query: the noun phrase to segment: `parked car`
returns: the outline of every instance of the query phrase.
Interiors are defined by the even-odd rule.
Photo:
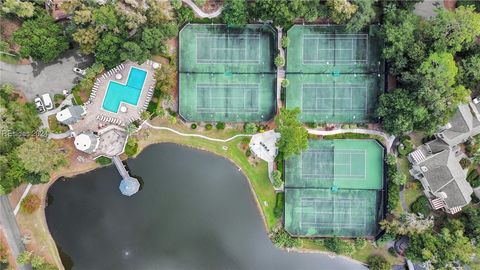
[[[38,112],[41,113],[45,112],[46,111],[43,103],[41,99],[42,98],[36,97],[34,100],[35,105]]]
[[[73,70],[74,72],[83,76],[87,75],[86,74],[86,70],[81,69],[76,67],[74,67]]]
[[[49,94],[48,93],[43,95],[42,94],[43,103],[47,111],[48,110],[52,110],[54,107],[54,105],[51,98]]]

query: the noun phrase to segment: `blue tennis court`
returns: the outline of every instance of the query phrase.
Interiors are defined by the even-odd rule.
[[[137,105],[138,101],[144,85],[146,79],[147,73],[146,71],[133,67],[131,67],[126,85],[116,82],[110,80],[108,87],[103,103],[102,108],[113,113],[117,113],[121,102],[124,102],[133,105]]]

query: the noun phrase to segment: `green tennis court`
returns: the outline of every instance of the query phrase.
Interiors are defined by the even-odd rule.
[[[376,140],[342,140],[310,140],[308,149],[299,155],[293,156],[286,161],[285,174],[286,181],[285,186],[288,188],[331,188],[368,189],[383,189],[383,148]]]
[[[202,74],[180,74],[180,114],[186,119],[193,121],[219,121],[230,122],[265,121],[271,119],[275,111],[275,94],[274,87],[276,78],[274,74],[237,74],[233,76]]]
[[[337,191],[333,191],[329,189],[301,189],[287,188],[285,191],[285,228],[291,235],[298,236],[328,236],[351,237],[364,237],[375,236],[378,230],[378,222],[382,217],[382,195],[381,191],[373,190],[356,190],[342,189]]]
[[[357,122],[364,122],[369,120],[373,117],[378,98],[381,93],[380,89],[383,89],[383,77],[374,76],[363,74],[342,74],[335,76],[331,74],[286,74],[290,84],[287,88],[286,97],[286,107],[291,109],[299,107],[302,112],[299,119],[304,122],[328,123]]]
[[[376,140],[345,140],[310,140],[307,150],[300,154],[289,158],[286,162],[285,169],[285,227],[290,234],[301,236],[322,236],[333,235],[349,237],[366,236],[373,236],[377,230],[377,222],[382,215],[383,165],[383,148]]]
[[[275,110],[275,91],[276,79],[273,64],[273,59],[275,50],[275,30],[269,25],[249,25],[239,28],[232,28],[225,25],[188,24],[180,31],[179,48],[179,79],[180,83],[179,104],[180,114],[189,121],[223,121],[228,122],[267,121],[273,117]]]
[[[369,33],[346,33],[343,26],[331,26],[315,25],[309,26],[295,25],[287,32],[291,42],[288,48],[287,61],[287,78],[290,82],[286,92],[286,107],[292,109],[298,107],[302,110],[300,118],[303,122],[326,123],[348,123],[367,122],[373,118],[378,98],[384,88],[384,64],[380,57],[382,48],[382,42],[378,34],[378,27],[371,26]]]
[[[322,25],[295,25],[288,30],[287,34],[291,41],[288,48],[287,61],[287,73],[333,73],[337,72],[342,73],[384,73],[384,64],[381,58],[382,46],[382,41],[379,34],[379,28],[375,26],[371,26],[368,33],[346,33],[344,26]]]

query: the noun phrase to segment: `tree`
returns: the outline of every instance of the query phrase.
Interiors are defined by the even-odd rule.
[[[193,20],[195,16],[192,9],[189,7],[187,7],[182,5],[179,9],[176,10],[177,20],[179,25],[185,23],[185,22],[189,22]]]
[[[384,130],[391,134],[395,134],[396,135],[413,130],[415,122],[419,119],[415,117],[422,114],[417,112],[422,109],[421,104],[417,104],[408,91],[401,89],[395,89],[393,92],[382,94],[379,100],[379,105],[376,111],[376,115],[382,119],[383,126]]]
[[[107,68],[111,68],[117,65],[121,59],[117,56],[119,56],[120,46],[123,42],[121,38],[116,36],[111,33],[106,33],[98,41],[96,45],[95,54],[96,60],[101,63]]]
[[[285,88],[288,87],[289,83],[289,80],[287,79],[283,79],[281,82],[281,87]]]
[[[282,56],[278,55],[279,56],[275,57],[274,62],[275,65],[279,68],[284,66],[285,64],[285,60]]]
[[[367,264],[369,265],[369,269],[374,270],[390,270],[392,267],[391,263],[388,262],[383,256],[379,255],[370,255],[367,260]]]
[[[421,215],[426,216],[428,215],[430,211],[430,207],[429,206],[430,204],[426,196],[421,195],[423,196],[418,197],[410,206],[410,210],[414,213],[419,214],[423,214]]]
[[[294,248],[300,246],[300,241],[298,238],[294,238],[289,235],[282,227],[278,226],[274,228],[270,234],[270,237],[275,245],[276,246],[280,248]]]
[[[282,36],[281,40],[281,44],[282,48],[287,48],[289,46],[290,42],[290,40],[288,36]]]
[[[77,30],[72,36],[74,41],[78,43],[80,45],[80,49],[83,54],[90,54],[94,52],[96,48],[96,44],[99,37],[98,32],[92,27],[88,27],[90,28],[82,28]]]
[[[163,43],[165,40],[164,34],[162,32],[159,28],[145,28],[142,33],[142,47],[146,48],[147,49],[153,54],[158,54],[166,51],[166,47]]]
[[[167,64],[163,64],[160,69],[157,69],[155,73],[156,81],[157,79],[155,89],[161,92],[162,94],[167,95],[172,95],[175,88],[176,77],[174,69],[169,65]]]
[[[458,72],[458,69],[452,54],[448,53],[432,53],[420,66],[417,70],[418,77],[414,80],[419,86],[416,94],[418,103],[424,106],[427,112],[427,117],[418,122],[420,128],[430,134],[436,131],[438,127],[444,124],[455,111],[460,103],[466,102],[470,97],[470,91],[462,86],[454,86],[456,81],[455,78]]]
[[[147,0],[147,3],[148,7],[146,13],[147,21],[148,19],[149,24],[154,25],[160,25],[166,22],[171,20],[173,16],[172,14],[171,7],[169,1],[168,1]],[[181,6],[181,1],[180,4]]]
[[[461,60],[459,63],[459,81],[464,85],[473,91],[480,91],[480,49],[478,54],[474,54]]]
[[[6,13],[11,13],[16,15],[21,18],[29,18],[33,16],[34,14],[34,7],[33,3],[15,0],[5,0],[2,5],[1,10]]]
[[[47,62],[54,60],[63,52],[68,48],[68,41],[65,35],[64,35],[62,27],[53,20],[53,18],[47,15],[40,15],[38,18],[25,21],[19,29],[13,33],[13,39],[17,44],[21,45],[20,53],[22,57],[31,57],[36,60]]]
[[[370,24],[372,20],[375,16],[375,10],[373,9],[373,5],[376,0],[358,0],[354,4],[358,5],[358,9],[349,20],[346,25],[346,30],[349,32],[358,32]]]
[[[292,23],[296,17],[296,15],[291,9],[289,5],[292,2],[285,0],[258,0],[250,3],[250,12],[253,17],[259,19],[266,21],[268,20],[272,20],[274,25],[279,26],[286,26]]]
[[[247,5],[246,0],[226,0],[224,3],[224,7],[222,11],[223,19],[225,23],[229,25],[243,26],[248,23],[247,9]]]
[[[34,173],[49,173],[53,170],[66,163],[65,155],[58,150],[56,145],[52,141],[48,140],[29,138],[23,144],[19,146],[17,150],[17,154],[24,166],[27,171]]]
[[[390,69],[392,73],[399,74],[403,71],[412,69],[417,67],[425,57],[425,46],[419,37],[418,25],[420,20],[419,17],[412,12],[407,10],[397,9],[397,7],[393,5],[387,5],[384,10],[385,21],[382,32],[385,38],[385,46],[383,50],[383,54],[386,60],[390,63],[391,67]]]
[[[381,228],[386,231],[387,234],[396,235],[410,235],[423,232],[432,228],[433,228],[434,222],[433,217],[427,217],[422,215],[418,215],[414,213],[403,213],[399,218],[390,220],[383,220],[379,223]]]
[[[245,133],[249,134],[253,134],[257,133],[258,129],[257,125],[254,123],[246,123],[244,127],[244,129]]]
[[[329,8],[331,12],[331,16],[332,20],[336,23],[343,23],[347,21],[357,12],[358,6],[354,4],[347,0],[327,0],[326,4]]]
[[[308,133],[304,126],[298,119],[301,110],[297,108],[290,110],[281,107],[279,115],[275,117],[275,122],[277,126],[277,129],[281,136],[277,143],[277,146],[284,159],[286,159],[294,154],[298,155],[308,147]]]
[[[115,6],[111,4],[106,4],[108,5],[103,5],[98,8],[94,9],[92,13],[92,19],[94,23],[99,29],[104,30],[113,30],[117,32],[121,31],[120,27],[122,27],[121,23],[120,22],[119,17],[116,11]]]
[[[397,171],[397,172],[393,174],[393,176],[391,180],[394,184],[399,185],[404,185],[406,182],[406,175],[401,172]]]
[[[84,8],[86,9],[81,9],[74,12],[73,21],[73,22],[78,25],[91,23],[90,22],[92,21],[92,13],[91,9]]]
[[[138,143],[137,139],[131,136],[130,136],[127,141],[125,148],[125,155],[126,153],[128,157],[133,157],[138,151]]]
[[[443,228],[440,233],[436,233],[431,230],[426,231],[418,234],[414,234],[410,237],[410,241],[405,253],[406,257],[415,262],[421,262],[428,261],[432,264],[434,268],[450,268],[455,263],[466,264],[470,262],[471,257],[474,253],[474,248],[470,240],[465,236],[461,230],[451,231],[447,228]]]
[[[122,61],[130,60],[138,63],[141,64],[147,60],[149,56],[150,56],[148,52],[143,49],[137,44],[134,42],[128,41],[123,44],[123,48],[120,54],[120,59],[121,57]]]
[[[438,9],[438,15],[432,17],[429,24],[428,24],[425,32],[433,43],[434,50],[441,52],[445,51],[454,53],[460,51],[473,45],[477,37],[480,36],[480,13],[475,12],[475,8],[472,6],[461,6],[452,11],[445,9]]]

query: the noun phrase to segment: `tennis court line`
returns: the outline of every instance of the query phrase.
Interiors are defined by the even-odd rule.
[[[240,84],[236,83],[222,84],[203,84],[205,83],[197,84],[196,82],[197,100],[197,113],[228,113],[241,112],[258,113],[260,109],[259,104],[260,94],[259,90],[260,84]],[[226,97],[232,89],[238,89],[243,96],[231,97]],[[203,104],[210,104],[210,106],[201,106],[198,101],[207,95],[199,93],[208,93],[208,103]],[[226,92],[224,97],[220,97],[213,92],[216,90],[225,90]],[[256,94],[256,98],[247,102],[248,98],[246,96],[252,92]],[[237,100],[243,101],[241,106],[234,106],[228,107],[228,104],[234,104]],[[223,102],[226,106],[213,106],[216,104],[222,104]],[[246,106],[249,102],[254,106]]]
[[[368,87],[367,83],[359,84],[358,83],[352,84],[345,83],[332,85],[334,83],[318,83],[316,84],[308,83],[302,85],[301,99],[301,104],[302,112],[309,113],[319,112],[324,111],[329,111],[338,113],[343,111],[348,112],[360,112],[366,115],[368,111],[367,102]],[[357,92],[361,91],[366,94],[361,96],[365,99],[365,106],[362,108],[353,108],[353,91]],[[306,91],[315,92],[315,98],[309,98],[309,100],[314,99],[315,101],[315,108],[306,108],[304,105],[304,95]],[[350,100],[350,108],[336,108],[335,103],[336,100],[343,100],[347,101]],[[350,91],[350,97],[335,97],[335,93],[336,93],[342,90],[345,91]],[[331,99],[331,107],[327,108],[318,108],[322,106],[317,105],[325,103],[321,101],[327,101]],[[318,97],[319,93],[324,92],[330,93],[328,92],[332,89],[332,97]]]
[[[261,50],[260,46],[261,36],[259,33],[254,33],[236,34],[232,35],[233,39],[229,39],[230,36],[227,34],[212,34],[200,32],[195,32],[196,64],[203,64],[207,63],[214,64],[224,64],[228,63],[247,64],[260,64],[261,60]],[[244,59],[218,59],[212,58],[212,55],[220,55],[218,51],[232,52],[233,51],[244,51]],[[198,51],[201,47],[199,47],[198,39],[206,39],[206,40],[210,46],[209,51],[209,58],[200,58]],[[220,47],[215,47],[216,40],[221,40],[224,39],[227,46],[229,41],[233,41],[238,42],[243,39],[244,46],[240,48]],[[246,41],[253,41],[257,41],[257,53],[253,59],[247,59],[248,55],[247,50],[251,42]],[[238,38],[243,36],[248,38],[242,39]]]
[[[300,159],[301,163],[301,174],[302,178],[308,179],[321,180],[335,180],[336,177],[350,178],[351,180],[366,181],[366,149],[343,149],[331,150],[315,149],[313,150],[308,150],[302,153]],[[347,153],[350,161],[346,163],[328,162],[319,162],[318,159],[319,155],[325,153],[330,154],[334,157],[336,153],[346,155]],[[363,153],[364,167],[364,172],[362,175],[356,174],[352,174],[352,165],[353,167],[352,158],[353,155],[358,155]],[[314,160],[314,173],[305,173],[303,165],[304,165],[303,159],[306,158],[307,153],[309,155],[313,154]],[[348,166],[349,174],[335,172],[335,166]],[[330,166],[332,169],[333,173],[318,173],[319,168],[329,168]],[[320,160],[325,157],[321,156]]]
[[[351,214],[353,210],[352,203],[352,199],[339,199],[335,200],[335,197],[301,197],[300,216],[300,227],[302,228],[304,224],[310,228],[313,226],[315,228],[326,228],[333,229],[348,228],[355,229],[359,227],[363,227],[364,231],[366,231],[367,203],[365,198],[356,199],[355,211],[362,210],[363,214],[363,223],[353,223]],[[336,211],[335,202],[344,203],[349,205],[348,210],[344,211]],[[331,204],[331,211],[317,211],[318,207],[317,204]],[[348,222],[341,222],[335,221],[335,216],[338,215],[348,215],[349,217]],[[332,217],[332,222],[318,222],[318,216],[325,216],[327,215]],[[303,221],[304,214],[311,215],[313,214],[315,222]],[[305,211],[306,208],[313,208],[315,211]],[[311,205],[313,202],[313,206],[304,206],[307,204]],[[326,208],[330,208],[330,206]]]
[[[326,33],[324,34],[303,34],[302,39],[303,44],[302,49],[302,60],[303,64],[330,64],[330,62],[341,65],[350,64],[354,64],[360,63],[364,64],[368,63],[368,45],[369,39],[367,34],[334,34]],[[346,51],[350,51],[350,59],[319,59],[319,50],[325,51],[340,52]],[[305,50],[306,42],[304,41],[315,41],[315,48],[316,46],[315,55],[315,59],[305,59]],[[350,44],[350,48],[337,48],[336,46],[332,49],[329,41],[334,40],[342,41],[347,40],[351,41]],[[364,59],[362,58],[356,58],[356,47],[357,42],[365,42],[365,46],[366,50]],[[323,48],[319,47],[320,41],[322,40],[326,40],[327,48]],[[336,54],[330,53],[329,55]]]

